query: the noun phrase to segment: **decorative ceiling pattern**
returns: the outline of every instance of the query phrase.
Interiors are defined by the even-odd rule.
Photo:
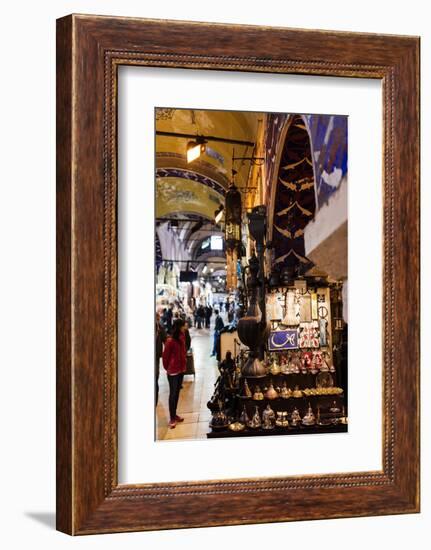
[[[156,178],[167,178],[171,177],[176,178],[182,178],[186,180],[194,181],[206,186],[213,190],[217,192],[224,197],[226,192],[225,187],[215,180],[194,171],[181,169],[182,168],[156,168]]]
[[[275,263],[281,266],[285,265],[289,266],[309,263],[305,257],[304,244],[304,230],[307,224],[313,219],[316,207],[312,156],[312,152],[308,133],[301,116],[294,116],[290,123],[284,143],[277,175],[274,204],[272,240]]]
[[[215,211],[224,201],[225,194],[231,179],[233,166],[237,171],[236,180],[237,185],[247,186],[251,164],[243,160],[232,161],[233,154],[240,157],[253,155],[253,147],[209,140],[204,154],[191,163],[187,163],[186,152],[187,144],[192,138],[156,135],[156,204],[157,230],[160,251],[157,258],[175,259],[177,254],[184,260],[195,261],[195,266],[202,269],[204,264],[197,261],[206,261],[210,269],[219,268],[222,273],[219,263],[225,256],[220,252],[204,253],[199,249],[199,244],[210,235],[223,235],[220,227],[213,225]],[[156,130],[173,133],[212,136],[255,143],[259,117],[263,114],[229,111],[197,110],[168,108],[156,109]],[[163,219],[172,220],[166,224]],[[181,220],[176,224],[175,218]]]
[[[157,169],[162,168],[173,168],[182,169],[188,171],[192,171],[202,175],[208,177],[212,180],[217,182],[226,189],[227,189],[230,183],[230,179],[216,170],[212,164],[206,161],[203,155],[191,163],[188,163],[186,154],[175,153],[171,152],[156,152],[156,163]]]
[[[171,118],[156,119],[156,131],[211,136],[254,142],[256,137],[258,118],[263,116],[259,113],[231,111],[203,110],[187,109],[174,109]],[[237,156],[250,156],[253,148],[242,145],[235,145],[225,142],[216,142],[208,141],[209,152],[205,153],[202,160],[211,167],[213,172],[219,175],[222,181],[230,180],[233,166],[237,171],[236,181],[238,185],[245,185],[248,179],[250,163],[238,161],[232,164],[233,152]],[[156,140],[156,149],[157,155],[163,154],[185,156],[187,144],[191,138],[184,138],[172,137],[157,135]],[[189,166],[192,170],[196,164],[192,162]]]
[[[317,207],[319,208],[326,203],[332,194],[337,190],[343,179],[347,178],[348,117],[341,115],[301,115],[305,127],[308,133],[312,150],[312,160],[316,186]],[[278,148],[283,146],[281,140],[282,132],[292,115],[284,113],[271,113],[266,115],[265,147],[266,167],[265,183],[267,191],[266,196],[269,201],[269,192],[273,179]]]
[[[316,190],[319,202],[319,207],[326,203],[331,195],[337,190],[342,180],[347,177],[348,116],[330,115],[306,115],[305,118],[308,124],[309,131],[313,148],[313,156],[316,178]]]
[[[218,192],[214,191],[201,183],[201,182],[188,179],[173,177],[158,177],[156,180],[156,217],[160,218],[168,216],[174,213],[185,212],[202,216],[209,219],[213,219],[215,210],[223,201],[223,196]]]

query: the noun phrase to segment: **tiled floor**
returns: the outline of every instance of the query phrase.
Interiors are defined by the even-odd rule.
[[[212,350],[213,334],[213,329],[190,329],[196,374],[195,378],[190,375],[185,376],[180,396],[177,413],[184,418],[184,422],[177,425],[175,429],[169,429],[168,424],[169,419],[168,406],[169,387],[165,371],[161,365],[159,384],[159,398],[156,417],[157,439],[162,440],[185,439],[205,439],[208,431],[208,424],[211,417],[210,412],[206,405],[213,392],[218,373],[216,357],[209,357]]]

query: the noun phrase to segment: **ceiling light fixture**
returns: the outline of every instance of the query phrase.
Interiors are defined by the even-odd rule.
[[[187,163],[191,163],[198,158],[205,152],[206,148],[206,142],[204,138],[198,136],[195,141],[189,141],[187,145]]]

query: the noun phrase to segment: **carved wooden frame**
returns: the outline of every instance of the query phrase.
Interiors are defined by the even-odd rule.
[[[70,534],[80,534],[235,524],[419,512],[419,38],[413,37],[122,18],[73,15],[57,20],[57,529]],[[384,213],[383,412],[382,471],[266,478],[134,485],[119,485],[117,478],[117,368],[116,113],[117,67],[122,64],[146,66],[373,78],[382,80],[384,109]]]

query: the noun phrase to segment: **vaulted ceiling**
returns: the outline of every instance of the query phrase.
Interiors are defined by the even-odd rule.
[[[228,111],[172,109],[168,116],[157,113],[166,111],[156,110],[156,131],[220,137],[226,139],[255,142],[257,133],[258,119],[263,117],[260,113]],[[208,177],[219,183],[226,188],[231,178],[233,152],[238,157],[251,156],[254,147],[242,145],[236,145],[226,142],[208,142],[209,151],[197,160],[187,165],[186,156],[186,147],[191,138],[184,138],[161,136],[156,136],[157,168],[178,168],[192,171]],[[249,173],[250,163],[245,161],[236,161],[234,166],[237,171],[236,181],[238,186],[246,186]]]
[[[224,203],[224,196],[232,176],[232,167],[237,171],[235,178],[236,185],[245,191],[249,180],[250,162],[239,160],[232,162],[233,157],[251,157],[254,151],[254,146],[208,140],[205,153],[191,163],[187,163],[186,151],[188,142],[194,138],[176,137],[156,134],[156,214],[158,225],[157,231],[160,240],[162,257],[171,259],[172,253],[178,253],[178,242],[174,247],[174,242],[181,240],[181,254],[184,259],[197,259],[200,243],[211,234],[222,234],[219,226],[214,226],[214,214],[219,205]],[[246,112],[160,108],[156,110],[156,132],[164,132],[197,136],[209,136],[255,143],[259,122],[262,118],[263,114]],[[208,261],[208,266],[214,269],[219,269],[222,258],[219,253],[199,258]],[[181,221],[170,223],[165,223],[161,220],[172,220],[176,218]],[[204,223],[199,227],[199,219]]]

